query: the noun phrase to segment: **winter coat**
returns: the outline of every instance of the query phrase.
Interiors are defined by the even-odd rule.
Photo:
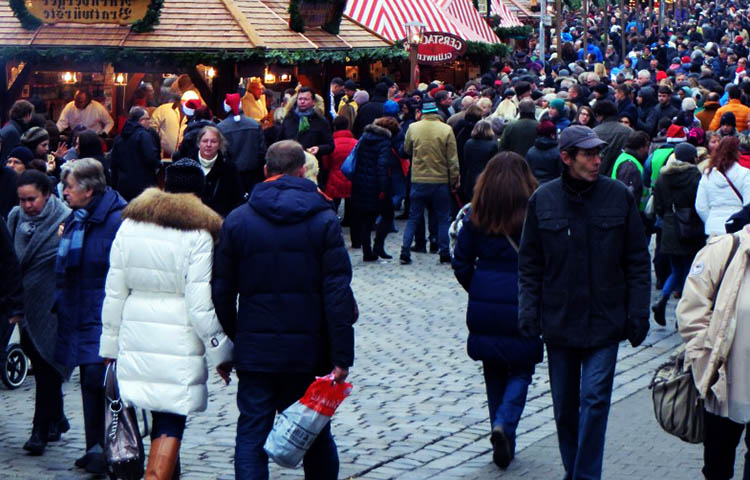
[[[422,115],[422,119],[411,124],[407,131],[404,144],[404,152],[412,158],[412,183],[448,184],[458,178],[459,170],[456,141],[452,129],[440,119],[439,115],[435,114]]]
[[[642,222],[632,195],[621,182],[602,176],[581,192],[574,192],[567,174],[540,186],[530,198],[520,245],[519,260],[519,325],[529,337],[541,334],[546,344],[578,348],[595,348],[615,344],[627,338],[636,346],[645,338],[649,325],[650,282],[651,278],[650,258]]]
[[[636,129],[647,133],[653,138],[657,132],[658,126],[658,113],[655,108],[657,103],[657,97],[653,87],[644,87],[640,89],[639,94],[642,98],[642,102],[638,109],[638,117],[636,127]]]
[[[172,154],[172,160],[176,161],[183,158],[191,158],[196,159],[199,149],[197,142],[200,131],[206,126],[215,126],[217,125],[208,120],[192,120],[185,128],[183,137],[178,149]]]
[[[694,164],[678,161],[672,157],[662,169],[654,188],[654,210],[663,220],[660,253],[668,255],[679,255],[692,257],[697,251],[705,245],[705,238],[700,237],[691,242],[680,241],[677,220],[671,206],[677,208],[689,208],[694,209],[697,190],[701,175],[697,168]]]
[[[227,156],[236,166],[239,172],[260,172],[265,164],[266,145],[263,130],[258,122],[244,115],[240,115],[240,120],[236,122],[231,114],[221,122],[217,126],[227,141]]]
[[[673,118],[681,111],[670,103],[665,104],[659,103],[655,107],[657,114],[657,128],[660,121],[665,118],[672,122]]]
[[[750,118],[750,107],[743,105],[739,99],[729,99],[727,104],[717,109],[715,114],[709,126],[709,130],[719,130],[721,117],[726,113],[733,113],[735,118],[736,126],[739,131],[742,131],[746,129],[748,118]]]
[[[477,122],[465,120],[463,120],[457,123],[457,124],[453,129],[454,135],[456,139],[457,152],[459,163],[459,168],[460,170],[464,160],[464,148],[466,143],[471,137],[472,131]]]
[[[323,155],[330,154],[334,149],[334,144],[329,122],[315,111],[309,118],[310,128],[305,132],[300,134],[298,131],[299,127],[299,117],[293,109],[287,113],[281,126],[281,134],[279,140],[289,139],[298,141],[305,149],[315,146],[320,147],[317,156],[319,159]]]
[[[138,121],[128,120],[114,143],[111,156],[111,175],[113,188],[119,192],[129,202],[147,188],[157,184],[157,171],[161,165],[160,142],[156,131],[143,127]]]
[[[705,131],[709,131],[712,120],[715,117],[716,111],[722,106],[717,102],[706,101],[702,110],[694,115],[701,123],[702,129]]]
[[[500,142],[500,151],[512,151],[520,155],[525,158],[528,151],[534,144],[537,137],[536,129],[539,123],[533,118],[521,118],[505,126]]]
[[[235,164],[226,160],[223,153],[219,151],[215,164],[205,177],[205,186],[201,198],[204,204],[208,206],[221,216],[226,217],[231,211],[242,203],[244,199],[245,191],[241,181]],[[192,159],[200,163],[198,151]]]
[[[7,159],[11,151],[20,144],[20,139],[24,130],[23,126],[18,122],[14,120],[10,120],[7,124],[0,129],[0,165],[6,165]]]
[[[208,376],[205,354],[215,366],[232,359],[232,343],[224,333],[217,319],[211,298],[211,281],[214,238],[218,238],[222,219],[192,194],[170,194],[153,188],[147,190],[128,205],[122,213],[123,222],[113,242],[102,310],[102,330],[99,353],[101,357],[117,359],[117,373],[120,392],[125,403],[149,410],[184,415],[206,409],[208,394],[206,384]]]
[[[105,296],[105,282],[109,266],[111,244],[120,226],[121,213],[127,202],[114,190],[108,187],[103,194],[97,194],[90,205],[90,214],[84,222],[85,232],[81,254],[81,265],[56,274],[56,310],[58,314],[58,324],[55,360],[65,366],[70,367],[86,364],[101,363],[102,359],[99,355],[99,344],[102,326],[101,321],[102,304]],[[74,213],[63,222],[66,226],[62,238],[72,237],[70,226]]]
[[[18,261],[11,236],[4,221],[0,221],[0,267],[3,273],[0,277],[0,321],[3,322],[0,328],[0,332],[5,332],[7,327],[8,319],[10,317],[24,314],[24,296],[22,276],[22,271]]]
[[[351,194],[352,185],[350,180],[345,177],[341,171],[341,167],[348,156],[357,144],[357,141],[349,130],[341,130],[333,133],[335,147],[332,153],[323,157],[323,167],[329,171],[329,174],[325,189],[325,194],[329,197],[334,199],[339,198],[349,198]]]
[[[55,288],[55,274],[54,269],[60,238],[58,232],[59,227],[72,211],[61,200],[51,194],[42,210],[36,217],[27,217],[19,206],[14,207],[8,219],[8,226],[19,261],[23,276],[24,306],[24,319],[22,327],[41,356],[58,370],[65,379],[70,375],[70,371],[53,361],[57,332],[58,319],[53,310],[55,296],[51,293]]]
[[[617,107],[618,111],[617,115],[618,121],[622,116],[626,116],[631,120],[631,125],[635,125],[638,118],[638,113],[636,108],[632,101],[628,98],[626,98],[621,101],[617,103]]]
[[[367,212],[378,211],[380,203],[384,200],[389,202],[392,195],[392,187],[390,169],[396,166],[393,156],[390,130],[371,124],[366,126],[364,132],[359,141],[356,153],[356,166],[353,174],[351,200],[353,205],[358,212]]]
[[[744,204],[750,203],[750,170],[734,163],[726,172],[726,176],[739,191],[742,196],[742,202],[730,186],[723,174],[716,169],[708,170],[704,172],[699,182],[695,205],[697,212],[705,224],[705,235],[720,235],[726,233],[724,224],[729,217],[741,209]]]
[[[727,400],[727,377],[726,364],[731,351],[738,318],[735,310],[742,281],[744,277],[750,252],[750,234],[744,227],[739,233],[739,246],[731,262],[726,265],[733,243],[731,235],[726,234],[709,239],[708,244],[696,255],[693,265],[684,285],[682,297],[677,307],[676,314],[680,333],[685,343],[685,362],[690,365],[695,385],[703,398],[713,397],[721,404]],[[715,290],[723,271],[725,272],[718,292]],[[712,311],[713,298],[717,299]]]
[[[631,128],[619,122],[616,117],[610,117],[597,126],[593,129],[599,138],[607,143],[600,152],[601,162],[600,170],[602,174],[609,176],[616,160],[622,152],[629,137],[633,131]]]
[[[517,367],[532,367],[543,360],[542,343],[539,338],[528,338],[521,335],[518,326],[518,255],[504,235],[487,235],[478,231],[471,222],[466,221],[458,234],[458,240],[454,253],[452,264],[456,278],[468,293],[469,297],[466,319],[469,332],[467,347],[469,357],[473,359]]]
[[[375,120],[383,116],[384,105],[387,100],[387,98],[379,96],[373,96],[369,101],[358,108],[352,131],[356,138],[360,138],[364,131],[366,126],[371,124]]]
[[[0,165],[0,216],[5,220],[12,208],[18,205],[17,189],[16,185],[18,177],[14,170],[4,165]]]
[[[259,372],[296,372],[329,373],[332,366],[349,367],[354,363],[354,343],[355,301],[350,287],[352,272],[349,256],[343,240],[340,223],[328,200],[321,195],[312,181],[283,174],[257,185],[249,201],[230,214],[224,223],[214,262],[213,299],[218,317],[225,331],[234,342],[234,361],[238,371]]]
[[[459,190],[463,200],[468,203],[473,198],[474,188],[479,175],[483,172],[488,162],[494,155],[498,153],[498,145],[496,139],[479,139],[471,138],[466,143],[464,147],[464,160],[460,166],[460,185]]]
[[[534,175],[538,180],[540,185],[559,177],[562,172],[562,164],[558,141],[548,137],[537,137],[534,144],[526,155],[526,159]]]

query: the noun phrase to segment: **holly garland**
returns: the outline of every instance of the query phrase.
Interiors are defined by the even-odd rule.
[[[159,24],[159,16],[165,0],[151,0],[144,18],[132,24],[130,29],[134,32],[141,33],[153,31],[155,26]],[[43,22],[29,12],[25,4],[25,0],[10,0],[10,5],[15,15],[19,20],[24,29],[31,30],[35,30],[41,26]]]
[[[493,15],[488,20],[489,25],[498,36],[502,39],[514,38],[523,39],[531,37],[534,32],[534,27],[530,25],[515,26],[509,27],[501,27],[502,20],[499,16]]]
[[[467,49],[462,58],[480,63],[492,59],[497,56],[501,58],[509,56],[509,48],[507,44],[501,43],[490,44],[482,42],[467,41]]]
[[[190,67],[200,64],[215,65],[221,62],[260,62],[268,64],[296,65],[306,63],[352,63],[378,61],[401,61],[409,58],[403,47],[397,44],[391,47],[348,49],[350,50],[290,50],[257,48],[238,51],[179,50],[175,51],[164,50],[160,51],[127,49],[100,47],[88,49],[65,47],[0,47],[0,61],[13,59],[41,65],[63,65],[73,63],[128,63],[140,65],[149,64],[153,66],[162,65],[166,68],[179,67]]]

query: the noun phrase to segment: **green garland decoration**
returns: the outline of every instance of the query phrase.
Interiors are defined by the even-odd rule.
[[[497,56],[501,58],[508,56],[510,50],[507,44],[501,43],[490,44],[482,42],[467,41],[467,49],[463,57],[463,58],[480,63],[490,60]]]
[[[495,15],[489,18],[489,23],[494,32],[502,39],[507,39],[511,38],[522,39],[530,38],[534,33],[534,27],[530,25],[526,25],[509,27],[502,27],[500,17]]]
[[[159,16],[165,0],[151,0],[146,14],[144,18],[136,22],[131,25],[131,30],[137,33],[141,33],[153,31],[154,27],[159,24]],[[44,23],[29,12],[25,4],[25,0],[10,0],[10,5],[15,15],[19,20],[23,28],[29,30],[36,30]]]
[[[216,65],[222,62],[261,62],[267,64],[296,65],[304,63],[351,63],[381,61],[401,61],[407,59],[408,55],[401,45],[386,47],[337,50],[322,49],[314,50],[289,50],[260,48],[241,50],[188,50],[158,51],[99,47],[88,49],[61,47],[42,48],[38,47],[0,47],[0,61],[13,59],[36,64],[54,66],[75,63],[129,63],[133,64],[185,68],[201,64]]]

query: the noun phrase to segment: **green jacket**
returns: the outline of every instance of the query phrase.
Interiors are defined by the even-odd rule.
[[[423,116],[421,120],[410,125],[406,134],[404,146],[404,151],[412,157],[412,183],[450,184],[455,182],[459,175],[459,169],[456,140],[453,131],[450,126],[442,122],[441,117],[436,114],[428,114]]]

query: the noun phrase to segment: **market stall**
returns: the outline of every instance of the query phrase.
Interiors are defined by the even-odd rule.
[[[324,92],[331,77],[345,75],[347,67],[361,70],[360,76],[368,75],[368,63],[404,59],[406,54],[390,41],[344,15],[334,2],[308,5],[290,15],[290,0],[114,0],[107,2],[83,0],[74,6],[40,0],[13,0],[0,3],[0,63],[5,74],[0,76],[0,111],[5,116],[10,105],[18,98],[40,97],[54,118],[78,87],[85,86],[116,117],[123,114],[142,81],[148,81],[158,93],[163,79],[179,75],[187,79],[214,112],[220,112],[225,93],[236,91],[242,78],[262,78],[266,86],[278,93],[301,82]]]

